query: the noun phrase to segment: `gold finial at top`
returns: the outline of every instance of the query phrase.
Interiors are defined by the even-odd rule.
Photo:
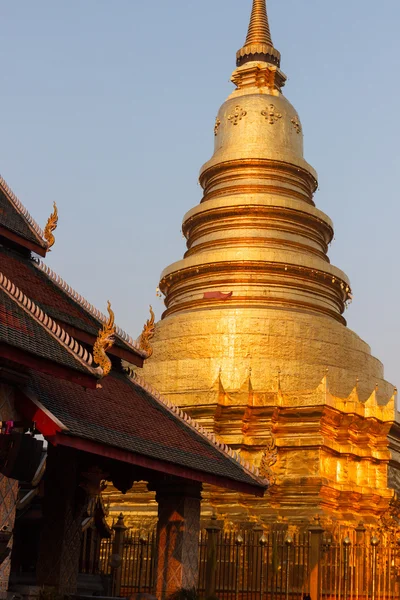
[[[53,206],[53,212],[50,216],[48,220],[44,229],[44,238],[46,239],[48,246],[48,252],[51,248],[55,242],[55,238],[52,232],[57,228],[58,222],[58,209],[56,204],[54,201]]]
[[[253,0],[253,4],[252,9],[249,27],[245,44],[237,53],[237,65],[240,66],[245,63],[254,60],[260,60],[271,63],[279,67],[280,65],[280,53],[274,48],[271,36],[267,11],[266,0]]]
[[[155,315],[151,305],[150,306],[150,317],[144,325],[142,333],[140,337],[140,348],[146,352],[149,358],[153,353],[153,349],[150,343],[151,339],[154,337],[155,327]]]
[[[245,45],[258,44],[265,44],[273,46],[267,13],[266,0],[254,0],[251,16],[250,23]]]
[[[109,317],[108,321],[104,324],[102,329],[100,330],[93,349],[93,357],[95,362],[102,368],[104,377],[110,373],[112,366],[111,360],[109,358],[106,353],[113,345],[114,343],[116,331],[114,312],[112,311],[110,302],[108,300],[107,310],[108,308]]]

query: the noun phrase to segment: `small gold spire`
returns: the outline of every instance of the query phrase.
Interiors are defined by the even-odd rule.
[[[114,344],[116,329],[114,316],[114,312],[112,311],[110,302],[108,300],[107,310],[108,308],[109,317],[108,321],[103,326],[99,333],[93,349],[93,356],[95,363],[99,365],[102,368],[104,377],[110,373],[112,366],[111,360],[109,358],[106,353]]]
[[[47,222],[44,231],[44,238],[46,239],[48,246],[48,252],[51,248],[55,242],[55,238],[52,232],[57,228],[58,220],[58,211],[56,203],[54,201],[53,206],[54,209]]]
[[[249,28],[246,40],[245,45],[258,44],[264,44],[273,46],[267,13],[266,0],[254,0]]]
[[[245,44],[237,53],[237,65],[240,66],[248,61],[259,60],[274,64],[279,67],[280,65],[280,53],[274,48],[271,36],[267,12],[266,0],[253,0],[253,4],[248,32]]]
[[[140,348],[146,352],[149,358],[153,353],[153,349],[150,343],[151,339],[154,337],[155,327],[155,315],[151,305],[150,306],[150,317],[144,325],[142,333],[140,337]]]

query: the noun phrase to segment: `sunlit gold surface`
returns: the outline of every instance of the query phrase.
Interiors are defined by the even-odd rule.
[[[107,376],[110,372],[112,367],[111,361],[106,353],[114,344],[116,330],[114,312],[112,311],[110,302],[109,301],[107,306],[109,317],[108,321],[103,326],[99,333],[93,348],[93,356],[95,363],[101,367],[103,371],[103,376]]]
[[[262,57],[273,62],[279,66],[280,60],[280,53],[274,47],[272,41],[267,13],[266,6],[266,0],[254,0],[253,5],[248,32],[244,46],[237,52],[237,64],[240,65],[245,61],[255,57]]]
[[[55,237],[53,233],[57,227],[58,223],[58,209],[56,204],[54,201],[53,206],[53,212],[50,216],[48,220],[44,229],[44,237],[46,240],[48,245],[47,248],[49,252],[55,242]]]
[[[298,113],[280,91],[286,79],[268,52],[252,61],[248,51],[231,78],[237,88],[217,113],[214,156],[202,167],[199,180],[205,192],[201,203],[184,216],[183,227],[188,249],[183,259],[164,269],[159,287],[165,295],[166,312],[156,326],[152,358],[145,364],[144,375],[159,391],[186,410],[258,466],[274,432],[279,457],[274,468],[276,482],[267,498],[259,500],[213,489],[206,490],[206,506],[232,519],[305,519],[319,512],[345,520],[373,519],[386,510],[395,486],[399,488],[399,430],[394,388],[384,380],[382,364],[371,355],[369,346],[347,327],[343,314],[352,296],[347,275],[329,263],[327,251],[334,234],[331,220],[315,207],[313,196],[317,188],[317,174],[303,157],[303,131]],[[254,1],[252,24],[258,19],[265,3]]]
[[[153,353],[153,349],[151,343],[152,338],[154,337],[155,323],[155,315],[152,306],[150,306],[150,319],[147,320],[144,326],[142,333],[140,337],[140,348],[146,352],[149,358]]]

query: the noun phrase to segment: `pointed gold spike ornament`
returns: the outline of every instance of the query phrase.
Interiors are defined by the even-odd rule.
[[[155,327],[155,315],[151,305],[150,306],[150,317],[144,325],[142,333],[140,337],[140,348],[146,352],[149,358],[153,353],[153,349],[150,343],[152,338],[154,337]]]
[[[253,0],[253,4],[249,27],[245,45],[237,52],[237,65],[240,66],[245,63],[251,61],[263,61],[271,63],[279,67],[280,65],[280,53],[274,48],[271,36],[267,13],[266,0]]]
[[[254,0],[249,28],[246,40],[246,45],[261,43],[273,46],[269,25],[266,6],[266,0]]]
[[[53,212],[50,216],[48,220],[44,229],[44,237],[47,242],[48,246],[48,250],[49,252],[55,242],[55,238],[53,232],[57,228],[58,222],[58,209],[56,204],[54,201],[53,206]]]
[[[93,356],[95,363],[101,367],[103,371],[103,377],[107,376],[110,372],[112,367],[111,361],[106,353],[113,345],[115,340],[116,327],[115,325],[114,312],[112,311],[110,302],[108,300],[108,311],[109,317],[108,321],[104,323],[103,327],[99,332],[98,336],[93,348]]]

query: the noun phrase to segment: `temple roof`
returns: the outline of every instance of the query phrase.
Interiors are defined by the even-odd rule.
[[[236,489],[243,485],[243,491],[251,491],[261,496],[269,483],[259,476],[256,469],[246,468],[239,458],[227,447],[216,442],[212,435],[207,434],[181,411],[144,387],[140,382],[132,380],[124,373],[114,373],[102,380],[102,389],[86,390],[71,382],[55,379],[47,374],[33,373],[28,385],[27,393],[29,398],[35,397],[55,421],[62,424],[62,430],[57,434],[56,443],[68,445],[142,466],[147,459],[146,466],[188,478]],[[109,447],[130,453],[112,455],[103,448]],[[96,445],[81,447],[77,441],[73,442],[71,438],[85,440]]]
[[[0,233],[11,239],[22,246],[39,254],[45,256],[48,245],[44,238],[44,233],[5,181],[0,175]]]
[[[94,367],[92,355],[69,335],[16,286],[13,282],[0,272],[0,347],[4,349],[3,357],[28,366],[32,364],[39,369],[52,370],[47,363],[56,363],[65,367],[85,374],[97,379],[102,376],[102,369]],[[26,353],[35,359],[35,363],[26,362]],[[45,359],[45,363],[36,361],[39,359]],[[15,355],[15,350],[23,352]]]
[[[44,257],[50,246],[45,233],[32,217],[2,177],[0,175],[0,236],[10,241],[15,251],[0,246],[2,272],[31,297],[52,317],[60,322],[67,328],[69,333],[83,342],[93,344],[99,329],[108,318],[98,310],[74,290],[53,271],[42,263],[27,257],[27,250]],[[148,354],[125,332],[117,326],[116,331],[116,343],[111,353],[140,367]],[[81,336],[81,332],[88,334],[90,339]]]
[[[26,257],[15,251],[0,246],[1,268],[4,274],[9,278],[25,293],[30,297],[51,317],[61,323],[63,327],[67,329],[69,333],[81,341],[93,345],[94,341],[97,336],[99,328],[106,321],[106,317],[91,305],[81,296],[77,293],[50,269],[34,260]],[[118,327],[116,337],[116,348],[111,349],[111,354],[116,354],[119,348],[123,353],[121,357],[136,364],[135,359],[141,363],[146,356],[145,352],[140,349],[137,343]],[[82,334],[88,334],[89,338]]]

